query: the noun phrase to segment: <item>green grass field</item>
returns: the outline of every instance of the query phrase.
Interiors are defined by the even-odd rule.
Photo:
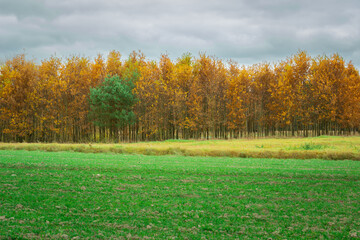
[[[360,161],[292,160],[215,157],[157,156],[92,153],[25,151],[2,150],[0,156],[0,239],[40,238],[71,239],[96,238],[103,239],[234,239],[275,239],[314,238],[347,239],[360,237]],[[264,140],[262,147],[266,148],[269,143]]]
[[[31,150],[54,151],[64,151],[85,152],[92,153],[107,152],[131,154],[156,155],[206,156],[234,157],[251,158],[308,159],[318,158],[318,159],[341,160],[347,159],[356,160],[360,160],[360,136],[344,137],[337,137],[321,136],[310,138],[273,138],[251,139],[215,140],[204,141],[194,140],[173,140],[154,142],[125,143],[119,144],[96,144],[92,143],[86,144],[69,144],[47,143],[0,143],[0,150]]]

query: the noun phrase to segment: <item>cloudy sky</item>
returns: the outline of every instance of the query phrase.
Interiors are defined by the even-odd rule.
[[[360,67],[360,0],[166,0],[7,0],[0,0],[0,59],[4,60],[18,53],[26,53],[28,57],[40,60],[55,55],[65,57],[75,54],[92,58],[99,53],[106,55],[112,49],[119,50],[125,57],[133,50],[141,50],[149,58],[158,59],[161,53],[167,53],[171,58],[175,59],[187,51],[196,56],[201,52],[223,59],[233,59],[242,64],[251,64],[266,61],[270,62],[279,60],[296,53],[299,49],[305,50],[311,55],[339,53],[347,61],[352,60],[356,66]]]

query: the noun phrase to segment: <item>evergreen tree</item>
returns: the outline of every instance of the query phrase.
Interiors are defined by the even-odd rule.
[[[137,73],[135,72],[127,79],[123,79],[116,75],[105,78],[103,82],[96,87],[90,90],[90,110],[89,115],[95,125],[101,127],[106,128],[110,130],[110,135],[115,136],[117,139],[119,129],[135,123],[136,118],[132,109],[137,100],[132,91],[134,87],[134,81],[137,77]]]

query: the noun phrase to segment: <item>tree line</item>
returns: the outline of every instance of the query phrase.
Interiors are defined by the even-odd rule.
[[[359,131],[360,119],[360,79],[358,71],[351,62],[346,63],[340,55],[310,57],[304,50],[284,60],[273,64],[267,63],[255,64],[251,66],[240,66],[234,61],[225,61],[203,54],[196,57],[186,54],[175,60],[171,60],[167,55],[162,55],[158,61],[149,60],[140,52],[132,52],[124,61],[118,51],[111,51],[105,59],[101,54],[92,60],[86,57],[72,56],[65,59],[51,57],[38,63],[26,59],[25,55],[17,55],[2,64],[0,70],[0,141],[53,142],[105,142],[180,139],[201,139],[276,136],[306,136],[354,134]]]

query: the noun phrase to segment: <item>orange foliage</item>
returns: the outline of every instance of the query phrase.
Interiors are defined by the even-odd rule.
[[[134,140],[161,140],[175,138],[223,138],[245,136],[292,135],[302,136],[326,134],[347,134],[360,130],[360,77],[358,71],[351,62],[347,63],[338,55],[311,58],[306,52],[301,51],[285,60],[275,64],[263,63],[241,68],[233,61],[225,62],[202,53],[197,59],[187,53],[173,62],[168,55],[161,55],[160,61],[147,60],[142,52],[132,52],[126,60],[121,60],[121,53],[112,50],[105,59],[100,54],[91,61],[84,57],[73,56],[64,60],[54,57],[44,60],[40,64],[27,60],[24,55],[19,55],[5,62],[0,68],[0,136],[2,141],[84,141],[111,140],[112,136],[124,135],[121,139]],[[104,127],[96,127],[89,118],[89,95],[90,89],[99,85],[107,75],[117,75],[127,81],[135,79],[133,92],[138,100],[133,109],[137,117],[136,124],[119,129],[115,133]],[[132,74],[138,74],[139,77],[131,78]]]

